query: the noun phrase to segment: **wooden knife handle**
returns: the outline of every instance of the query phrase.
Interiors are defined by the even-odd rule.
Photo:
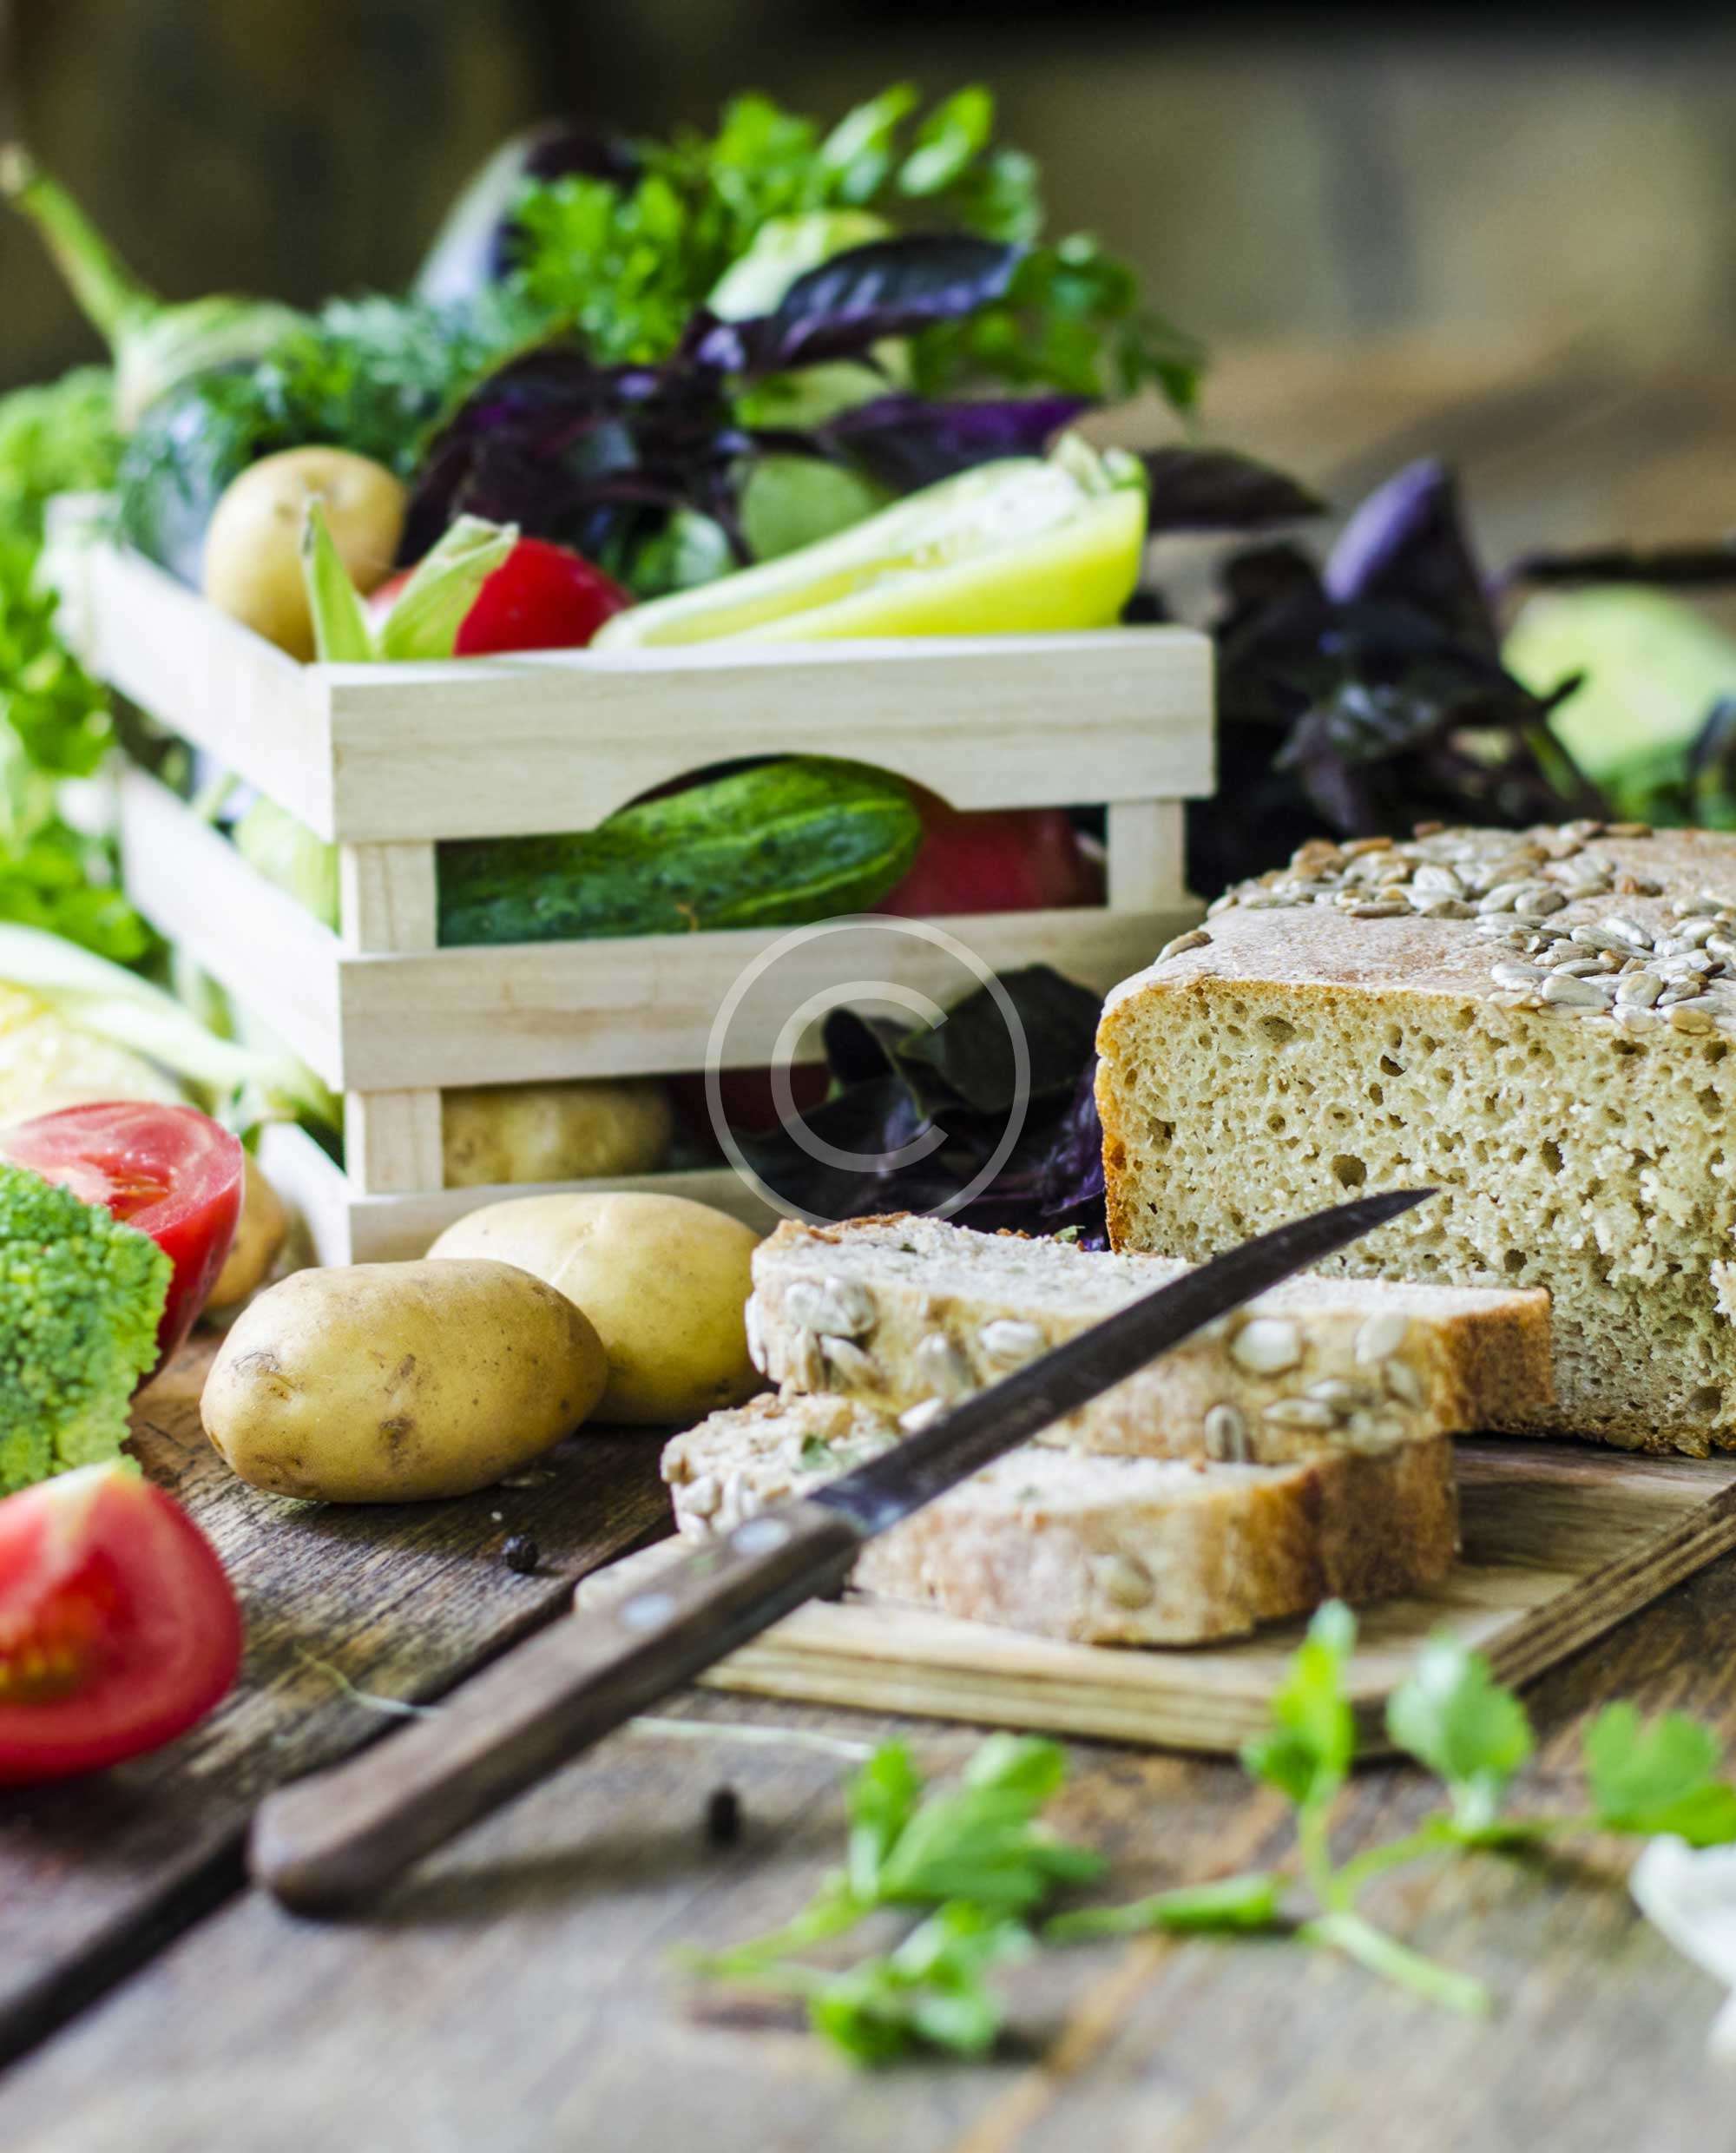
[[[343,1764],[268,1796],[255,1818],[249,1853],[253,1877],[283,1902],[302,1912],[336,1911],[375,1893],[418,1860],[808,1599],[841,1587],[861,1545],[858,1530],[832,1510],[797,1499],[769,1510],[656,1576],[621,1601],[555,1623],[477,1675],[435,1712]]]

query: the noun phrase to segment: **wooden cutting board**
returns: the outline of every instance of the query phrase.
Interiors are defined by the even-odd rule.
[[[1445,1630],[1484,1652],[1499,1679],[1516,1684],[1540,1674],[1736,1544],[1736,1458],[1650,1458],[1576,1445],[1475,1439],[1458,1445],[1465,1552],[1458,1568],[1436,1590],[1364,1610],[1350,1685],[1367,1753],[1382,1752],[1384,1702],[1429,1636]],[[1228,1646],[1133,1649],[1061,1643],[861,1596],[809,1605],[733,1656],[706,1678],[713,1686],[765,1695],[1227,1755],[1266,1723],[1271,1699],[1305,1624],[1278,1626]],[[617,1565],[581,1590],[589,1597],[608,1596],[628,1565]],[[629,1559],[636,1566],[668,1559],[667,1543]]]

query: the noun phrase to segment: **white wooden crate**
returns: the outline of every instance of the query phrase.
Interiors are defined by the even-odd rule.
[[[416,1255],[447,1221],[508,1190],[442,1188],[440,1096],[443,1087],[700,1070],[722,997],[783,929],[445,949],[436,946],[436,841],[588,829],[648,788],[723,760],[770,754],[840,754],[913,779],[963,809],[1100,804],[1108,809],[1108,899],[1102,907],[979,915],[940,923],[996,970],[1042,960],[1100,991],[1141,964],[1200,912],[1182,882],[1181,802],[1213,787],[1210,644],[1202,635],[1168,627],[1051,635],[529,655],[430,665],[300,666],[139,556],[62,519],[56,551],[69,626],[91,670],[339,846],[342,933],[330,932],[142,770],[122,779],[122,858],[128,890],[145,913],[245,1005],[255,1007],[345,1100],[345,1168],[286,1134],[273,1157],[307,1211],[326,1261]],[[802,949],[788,983],[789,1004],[865,973],[944,999],[959,990],[952,961],[913,937],[898,942],[839,931]],[[722,1169],[649,1180],[764,1218],[754,1193]],[[778,1026],[751,1017],[730,1030],[728,1061],[746,1067],[769,1059]]]

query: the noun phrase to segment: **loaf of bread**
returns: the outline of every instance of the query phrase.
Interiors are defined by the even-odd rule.
[[[1246,1634],[1261,1623],[1306,1613],[1332,1596],[1359,1603],[1422,1589],[1447,1573],[1457,1550],[1457,1510],[1450,1441],[1435,1438],[1370,1454],[1344,1452],[1279,1467],[1140,1457],[1086,1457],[1033,1444],[1010,1453],[865,1547],[852,1580],[859,1590],[965,1617],[1076,1642],[1126,1645],[1189,1644]],[[895,1420],[858,1399],[786,1394],[717,1413],[667,1445],[662,1467],[682,1535],[702,1541],[787,1494],[805,1493],[900,1439]]]
[[[1302,1279],[1290,1280],[1056,1425],[1043,1440],[1100,1452],[1279,1464],[1337,1448],[1372,1451],[1480,1427],[1516,1402],[1535,1413],[1547,1408],[1550,1380],[1548,1297],[1538,1292]],[[786,1221],[754,1254],[749,1347],[770,1380],[802,1392],[838,1392],[903,1415],[906,1429],[1186,1272],[1181,1261],[1084,1250],[1052,1241],[976,1233],[928,1218],[901,1215],[814,1228]]]
[[[1439,1195],[1323,1267],[1346,1275],[1549,1288],[1554,1308],[1555,1402],[1516,1389],[1489,1417],[1506,1430],[1595,1436],[1628,1447],[1703,1452],[1736,1440],[1736,839],[1583,822],[1519,833],[1426,829],[1412,842],[1312,843],[1289,866],[1220,899],[1206,922],[1108,997],[1100,1033],[1099,1096],[1114,1245],[1201,1259],[1283,1219],[1358,1190],[1433,1184]]]

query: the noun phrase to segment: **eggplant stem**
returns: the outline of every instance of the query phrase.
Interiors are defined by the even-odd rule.
[[[161,309],[161,300],[133,274],[69,193],[40,168],[24,145],[15,142],[0,147],[0,190],[32,221],[82,310],[112,346],[127,330]]]

